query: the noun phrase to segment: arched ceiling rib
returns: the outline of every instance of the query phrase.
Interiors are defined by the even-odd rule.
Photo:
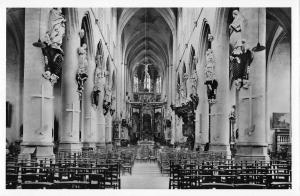
[[[160,72],[163,74],[165,70],[166,66],[168,66],[172,53],[173,40],[176,30],[176,19],[173,10],[168,8],[127,8],[123,9],[118,9],[118,32],[120,32],[121,37],[122,50],[124,62],[128,67],[132,75],[136,68],[136,67],[141,65],[148,61]]]

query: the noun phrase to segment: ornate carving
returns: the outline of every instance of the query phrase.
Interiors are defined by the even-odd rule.
[[[191,79],[192,89],[192,94],[197,94],[198,81],[198,77],[196,69],[195,71],[194,69],[192,75],[190,79]]]
[[[243,16],[240,14],[238,10],[234,10],[233,12],[233,16],[234,20],[232,22],[229,26],[230,36],[230,60],[229,58],[230,66],[230,80],[231,84],[232,84],[234,80],[238,90],[242,87],[247,88],[248,88],[249,82],[248,84],[250,65],[251,64],[253,59],[253,55],[246,45],[246,40],[242,38],[242,32],[243,28],[244,20]]]
[[[50,10],[50,11],[48,23],[48,29],[45,36],[44,44],[42,44],[37,47],[41,47],[45,62],[45,71],[42,75],[44,78],[50,81],[53,86],[56,83],[59,78],[61,74],[61,68],[63,60],[63,56],[64,54],[62,48],[61,50],[62,40],[65,34],[65,23],[66,21],[62,13],[62,12],[61,8],[54,8]]]
[[[88,77],[87,66],[88,66],[87,55],[87,46],[86,44],[82,44],[82,45],[78,50],[79,60],[78,58],[79,67],[76,74],[76,79],[78,86],[77,92],[78,92],[81,98],[83,91],[83,86]]]
[[[218,83],[216,79],[215,70],[215,66],[216,62],[214,54],[212,49],[208,49],[206,52],[206,59],[207,63],[205,67],[205,83],[204,83],[207,87],[207,94],[209,103],[215,103],[217,91]]]
[[[111,89],[107,83],[105,86],[105,93],[103,103],[103,107],[104,111],[103,112],[105,116],[110,110],[111,106]]]
[[[113,115],[115,113],[116,109],[116,97],[114,94],[111,98],[111,103],[110,114]]]
[[[97,108],[99,103],[99,99],[100,93],[101,92],[95,85],[92,92],[92,105],[93,105]]]
[[[180,117],[184,116],[185,115],[190,112],[194,112],[194,109],[195,111],[197,107],[199,102],[199,98],[197,94],[193,95],[194,94],[190,94],[190,101],[189,101],[186,103],[182,103],[182,105],[180,106],[174,106],[172,103],[170,106],[173,111],[175,111],[175,114]]]
[[[103,94],[105,81],[105,71],[103,67],[103,54],[101,54],[101,50],[99,48],[99,43],[98,46],[97,53],[95,58],[96,66],[94,74],[94,88],[92,94],[93,94],[92,99],[92,104],[96,106],[96,108],[98,107],[100,99],[102,102],[103,98]],[[101,93],[102,91],[102,95]]]

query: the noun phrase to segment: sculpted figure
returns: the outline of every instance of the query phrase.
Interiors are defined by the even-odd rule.
[[[244,20],[239,11],[240,10],[234,10],[232,13],[232,15],[234,19],[230,25],[229,24],[230,42],[230,51],[231,51],[235,48],[239,46],[240,46],[242,38],[242,33],[241,33],[243,26],[243,20]]]
[[[102,92],[95,86],[94,86],[92,94],[92,104],[96,106],[97,107],[98,107],[99,101],[100,92]]]
[[[78,91],[81,97],[83,90],[83,86],[88,77],[87,70],[88,63],[87,58],[87,46],[88,45],[84,44],[78,49],[79,60],[78,58],[79,67],[77,71],[76,78],[76,82],[77,80],[78,87],[77,91]]]
[[[48,28],[44,40],[45,38],[43,45],[36,47],[41,47],[45,62],[45,71],[42,75],[44,78],[50,81],[53,86],[56,83],[60,76],[61,72],[61,68],[63,60],[63,50],[61,49],[62,41],[63,38],[65,34],[65,23],[66,21],[63,16],[61,8],[54,8],[50,11],[48,23]]]
[[[206,52],[206,61],[207,63],[205,67],[205,78],[206,82],[208,80],[212,80],[216,79],[215,72],[215,66],[216,62],[215,61],[215,57],[212,49],[208,49]]]
[[[111,90],[108,84],[106,84],[105,87],[105,93],[103,103],[104,114],[105,116],[110,109],[111,107]]]
[[[210,103],[214,103],[216,98],[218,83],[216,79],[215,70],[215,65],[216,63],[214,54],[212,49],[208,49],[206,53],[206,59],[207,63],[205,67],[205,80],[206,80],[204,84],[207,85],[207,93],[208,99]]]
[[[197,94],[198,81],[198,77],[196,69],[195,70],[194,69],[191,77],[192,85],[192,94]]]

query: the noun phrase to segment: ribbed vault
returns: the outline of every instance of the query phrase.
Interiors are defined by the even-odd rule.
[[[159,74],[162,78],[165,74],[166,68],[169,65],[172,58],[173,48],[173,38],[175,34],[176,26],[176,20],[174,10],[169,8],[129,8],[121,9],[118,9],[118,30],[121,34],[121,45],[124,62],[128,69],[130,75],[142,73],[141,69],[144,69],[144,64],[151,64],[151,68],[156,70],[151,72]]]

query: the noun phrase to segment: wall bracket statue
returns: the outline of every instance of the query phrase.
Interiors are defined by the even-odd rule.
[[[78,86],[77,92],[78,92],[81,99],[82,95],[84,88],[83,86],[88,77],[87,67],[88,63],[87,58],[87,46],[86,44],[82,44],[82,46],[78,49],[79,61],[79,67],[76,74],[76,79]]]
[[[66,21],[62,13],[62,12],[61,8],[54,8],[50,10],[48,24],[48,28],[43,42],[39,41],[32,44],[36,47],[41,47],[44,58],[45,64],[45,71],[42,75],[43,77],[51,82],[52,86],[55,84],[61,75],[62,66],[64,53],[61,47],[62,45],[62,40],[65,34],[65,23]]]
[[[244,19],[242,15],[240,14],[239,10],[234,10],[232,14],[234,19],[230,25],[229,24],[230,38],[230,54],[229,61],[230,69],[229,67],[230,73],[230,84],[231,86],[234,80],[238,90],[242,87],[244,88],[248,88],[249,84],[248,79],[249,81],[249,75],[250,65],[252,62],[253,58],[253,54],[251,50],[246,46],[246,40],[242,38],[242,32],[244,23]]]
[[[208,101],[211,105],[212,104],[216,102],[216,98],[218,83],[217,79],[216,81],[215,66],[216,62],[214,54],[212,49],[208,49],[206,52],[206,61],[207,63],[205,67],[205,81],[204,83],[207,87],[207,91]]]
[[[103,112],[105,116],[110,110],[112,105],[111,93],[111,90],[109,86],[107,85],[109,84],[106,84],[105,89],[105,94],[103,102],[103,110],[104,108]]]
[[[99,104],[99,100],[100,92],[101,92],[100,89],[95,86],[94,87],[92,93],[92,105],[96,107],[97,108]]]

